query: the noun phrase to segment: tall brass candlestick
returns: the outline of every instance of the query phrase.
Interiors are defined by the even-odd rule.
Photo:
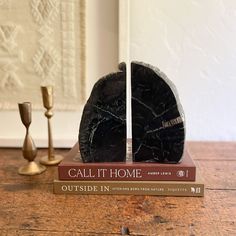
[[[44,106],[47,110],[45,113],[46,118],[47,116],[48,122],[48,156],[45,156],[41,158],[40,163],[46,165],[56,165],[62,161],[63,157],[59,155],[54,155],[54,151],[53,144],[52,136],[51,125],[50,120],[53,115],[52,109],[53,107],[53,87],[51,86],[44,86],[46,87],[41,87],[42,96],[43,100],[43,104]]]
[[[31,123],[31,103],[27,102],[23,103],[18,104],[21,120],[24,125],[26,129],[26,133],[22,150],[24,158],[28,160],[28,164],[19,168],[18,173],[22,175],[34,175],[39,174],[45,171],[46,167],[39,164],[34,161],[35,158],[37,154],[37,149],[32,138],[31,137],[29,133],[29,127]]]

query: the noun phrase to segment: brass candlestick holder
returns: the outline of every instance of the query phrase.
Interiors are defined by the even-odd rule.
[[[24,125],[26,129],[26,133],[24,141],[22,150],[24,158],[28,160],[28,164],[19,168],[18,173],[22,175],[34,175],[39,174],[45,171],[46,167],[39,164],[34,161],[35,158],[37,154],[37,149],[32,138],[31,137],[29,133],[29,127],[31,123],[31,103],[27,102],[23,103],[18,104],[21,120]]]
[[[43,99],[43,103],[44,107],[48,110],[45,113],[46,118],[47,116],[48,124],[48,156],[45,156],[41,158],[40,163],[46,165],[56,165],[60,163],[62,161],[63,157],[60,155],[54,155],[53,141],[52,138],[51,125],[50,120],[53,115],[52,109],[53,107],[53,87],[51,86],[44,86],[46,87],[41,87],[41,90]]]

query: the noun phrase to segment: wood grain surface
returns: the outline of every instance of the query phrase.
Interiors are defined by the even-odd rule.
[[[47,171],[41,175],[30,177],[21,176],[17,174],[18,167],[25,163],[20,149],[0,149],[0,235],[51,235],[117,235],[121,235],[121,226],[129,227],[130,235],[203,235],[236,235],[236,143],[188,142],[186,146],[193,157],[204,180],[206,187],[205,198],[145,196],[106,196],[72,195],[53,195],[52,190],[52,180],[57,177],[57,167],[49,167]],[[46,154],[46,150],[39,150],[38,157]],[[65,155],[68,150],[56,150],[56,152]]]

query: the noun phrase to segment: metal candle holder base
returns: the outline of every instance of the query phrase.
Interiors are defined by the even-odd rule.
[[[35,175],[40,174],[46,170],[46,167],[35,162],[36,161],[32,161],[27,164],[28,165],[23,166],[18,169],[18,173],[21,175]]]
[[[63,159],[63,156],[58,155],[54,155],[51,159],[47,156],[43,156],[40,160],[40,163],[44,165],[50,165],[48,166],[52,165],[56,165],[60,163]]]

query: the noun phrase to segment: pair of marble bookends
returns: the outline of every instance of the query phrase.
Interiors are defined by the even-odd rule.
[[[177,163],[181,160],[184,149],[185,130],[184,119],[184,114],[174,86],[166,76],[156,68],[147,64],[136,62],[132,62],[131,67],[132,107],[132,152],[134,162],[158,162]],[[84,108],[79,131],[79,144],[81,155],[83,162],[124,162],[126,157],[126,72],[125,64],[121,63],[119,67],[119,72],[110,74],[102,78],[96,83]]]

